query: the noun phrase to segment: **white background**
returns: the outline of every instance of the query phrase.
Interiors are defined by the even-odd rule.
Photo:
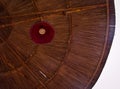
[[[116,17],[116,26],[115,35],[112,46],[110,53],[105,66],[99,79],[93,88],[94,89],[120,89],[120,0],[113,0],[115,1]]]

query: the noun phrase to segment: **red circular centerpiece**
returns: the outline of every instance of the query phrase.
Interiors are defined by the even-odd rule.
[[[38,44],[42,44],[51,42],[54,36],[54,32],[55,34],[54,30],[51,25],[46,22],[42,21],[40,22],[35,23],[31,29],[30,30],[31,39],[36,43]]]

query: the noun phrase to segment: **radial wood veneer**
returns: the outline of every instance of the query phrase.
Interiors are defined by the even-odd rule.
[[[0,0],[0,89],[91,89],[97,80],[105,64],[112,42],[114,34],[115,28],[115,17],[114,4],[114,0]],[[46,22],[52,26],[54,30],[54,35],[53,39],[46,43],[42,44],[34,42],[31,38],[30,30],[33,25],[41,21]],[[39,32],[40,27],[38,30],[38,35],[44,35],[48,31],[43,32]]]

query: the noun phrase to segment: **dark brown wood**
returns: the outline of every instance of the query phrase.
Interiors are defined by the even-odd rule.
[[[115,19],[114,0],[0,0],[0,89],[91,89],[98,79],[105,64],[107,57],[109,53],[113,38],[115,29]],[[30,28],[37,22],[42,20],[47,22],[51,24],[55,31],[55,36],[51,43],[45,44],[36,44],[31,40],[30,35]]]

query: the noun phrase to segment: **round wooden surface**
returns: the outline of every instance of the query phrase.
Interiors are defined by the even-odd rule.
[[[0,0],[0,89],[91,89],[97,80],[103,68],[109,52],[112,42],[114,34],[115,23],[114,0]],[[52,41],[48,43],[42,44],[37,44],[31,39],[30,30],[35,23],[41,22],[42,21],[49,23],[53,27],[55,32]],[[39,28],[38,35],[47,33],[47,30]]]

